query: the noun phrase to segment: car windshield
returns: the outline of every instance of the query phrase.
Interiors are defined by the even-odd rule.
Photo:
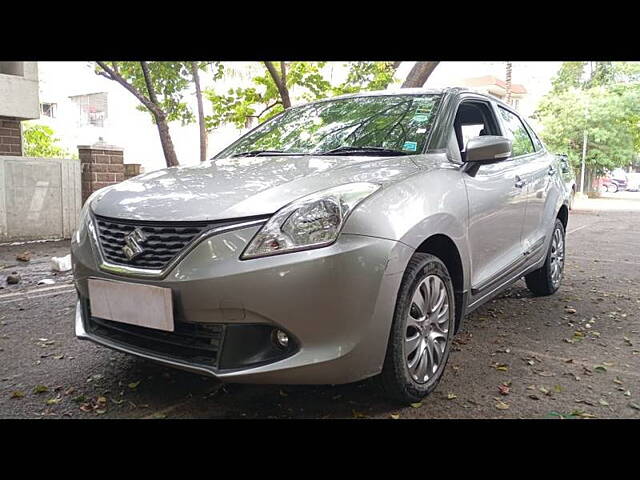
[[[355,97],[325,101],[292,108],[260,126],[220,153],[215,158],[235,156],[313,154],[338,154],[379,155],[394,154],[405,155],[422,153],[441,96],[434,94],[419,95],[387,95]]]

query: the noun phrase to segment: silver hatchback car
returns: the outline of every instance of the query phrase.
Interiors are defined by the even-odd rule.
[[[568,217],[567,194],[556,156],[549,153],[526,121],[510,107],[493,98],[457,88],[441,90],[401,90],[343,96],[291,108],[250,131],[211,160],[197,166],[169,168],[145,174],[94,193],[83,206],[80,227],[72,239],[72,259],[78,299],[75,321],[76,337],[176,367],[207,374],[226,382],[297,384],[342,384],[378,375],[388,395],[405,402],[418,401],[435,388],[445,369],[453,338],[465,315],[523,276],[535,295],[550,295],[559,288],[564,268],[564,240]]]

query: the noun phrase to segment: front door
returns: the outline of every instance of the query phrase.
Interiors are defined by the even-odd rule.
[[[490,164],[481,165],[474,175],[467,174],[463,177],[466,185],[469,205],[469,226],[468,230],[471,258],[471,286],[473,295],[479,293],[518,266],[523,257],[521,233],[525,213],[526,199],[522,177],[522,160],[516,156],[506,160]],[[455,133],[463,158],[465,154],[466,141],[471,137],[486,135],[503,135],[490,102],[475,100],[460,103],[454,124]]]

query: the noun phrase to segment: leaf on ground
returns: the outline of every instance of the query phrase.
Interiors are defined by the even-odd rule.
[[[151,419],[164,419],[166,418],[166,414],[159,412],[157,412],[146,418]]]
[[[502,395],[508,395],[510,392],[510,388],[509,386],[505,384],[502,384],[498,386],[499,393]]]
[[[624,393],[625,396],[629,397],[631,396],[631,392],[628,390],[627,389]]]
[[[640,410],[640,405],[636,404],[638,403],[630,402],[629,405],[629,407],[634,408],[632,409]]]
[[[141,382],[140,380],[136,382],[132,382],[128,384],[128,387],[131,389],[136,389]]]
[[[623,381],[616,376],[613,380],[614,383],[621,385],[623,384]]]
[[[49,389],[47,386],[41,385],[36,385],[33,390],[33,393],[37,394],[44,393],[49,391]]]
[[[21,391],[13,391],[11,394],[10,398],[21,398],[25,397],[25,393]]]
[[[602,399],[599,399],[598,403],[603,406],[609,406],[609,403],[605,400],[601,398]]]
[[[555,385],[554,387],[554,391],[558,393],[562,392],[563,389],[561,385]]]
[[[497,363],[491,366],[497,370],[504,371],[508,371],[508,364]]]
[[[58,404],[62,399],[62,397],[58,397],[48,399],[46,403],[48,404],[46,405],[51,405]]]
[[[565,312],[569,314],[573,314],[577,313],[576,309],[572,308],[566,308]]]
[[[583,418],[596,418],[596,415],[590,414],[586,412],[579,410],[575,410],[571,412],[572,417],[573,416],[575,416]]]
[[[449,400],[456,399],[457,397],[457,395],[453,393],[448,393],[447,398]]]
[[[367,418],[367,417],[364,413],[354,410],[352,410],[353,417],[356,418]]]
[[[607,371],[607,367],[603,365],[597,365],[595,366],[594,367],[594,371],[605,372]]]
[[[509,405],[507,403],[500,401],[496,403],[495,407],[500,410],[504,410],[509,409]]]
[[[411,403],[411,405],[410,406],[414,408],[418,408],[422,407],[422,403],[421,402],[417,402],[415,403]]]
[[[539,391],[543,393],[543,394],[548,396],[552,394],[551,393],[548,389],[543,386],[540,386],[539,389]]]
[[[547,371],[540,371],[542,372],[537,372],[539,376],[548,377],[555,376],[555,373]]]
[[[279,390],[279,395],[283,397],[287,397],[288,395],[287,393],[282,390]]]
[[[398,414],[391,414],[390,417],[395,420],[399,419],[400,417],[400,415]]]
[[[528,399],[529,398],[533,400],[540,400],[540,399],[537,395],[533,394],[529,394],[531,395],[528,395]]]

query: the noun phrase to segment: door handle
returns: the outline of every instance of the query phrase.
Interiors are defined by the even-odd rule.
[[[522,179],[518,176],[516,176],[515,181],[516,179],[515,186],[517,188],[522,188],[525,186],[526,182],[526,181]]]

